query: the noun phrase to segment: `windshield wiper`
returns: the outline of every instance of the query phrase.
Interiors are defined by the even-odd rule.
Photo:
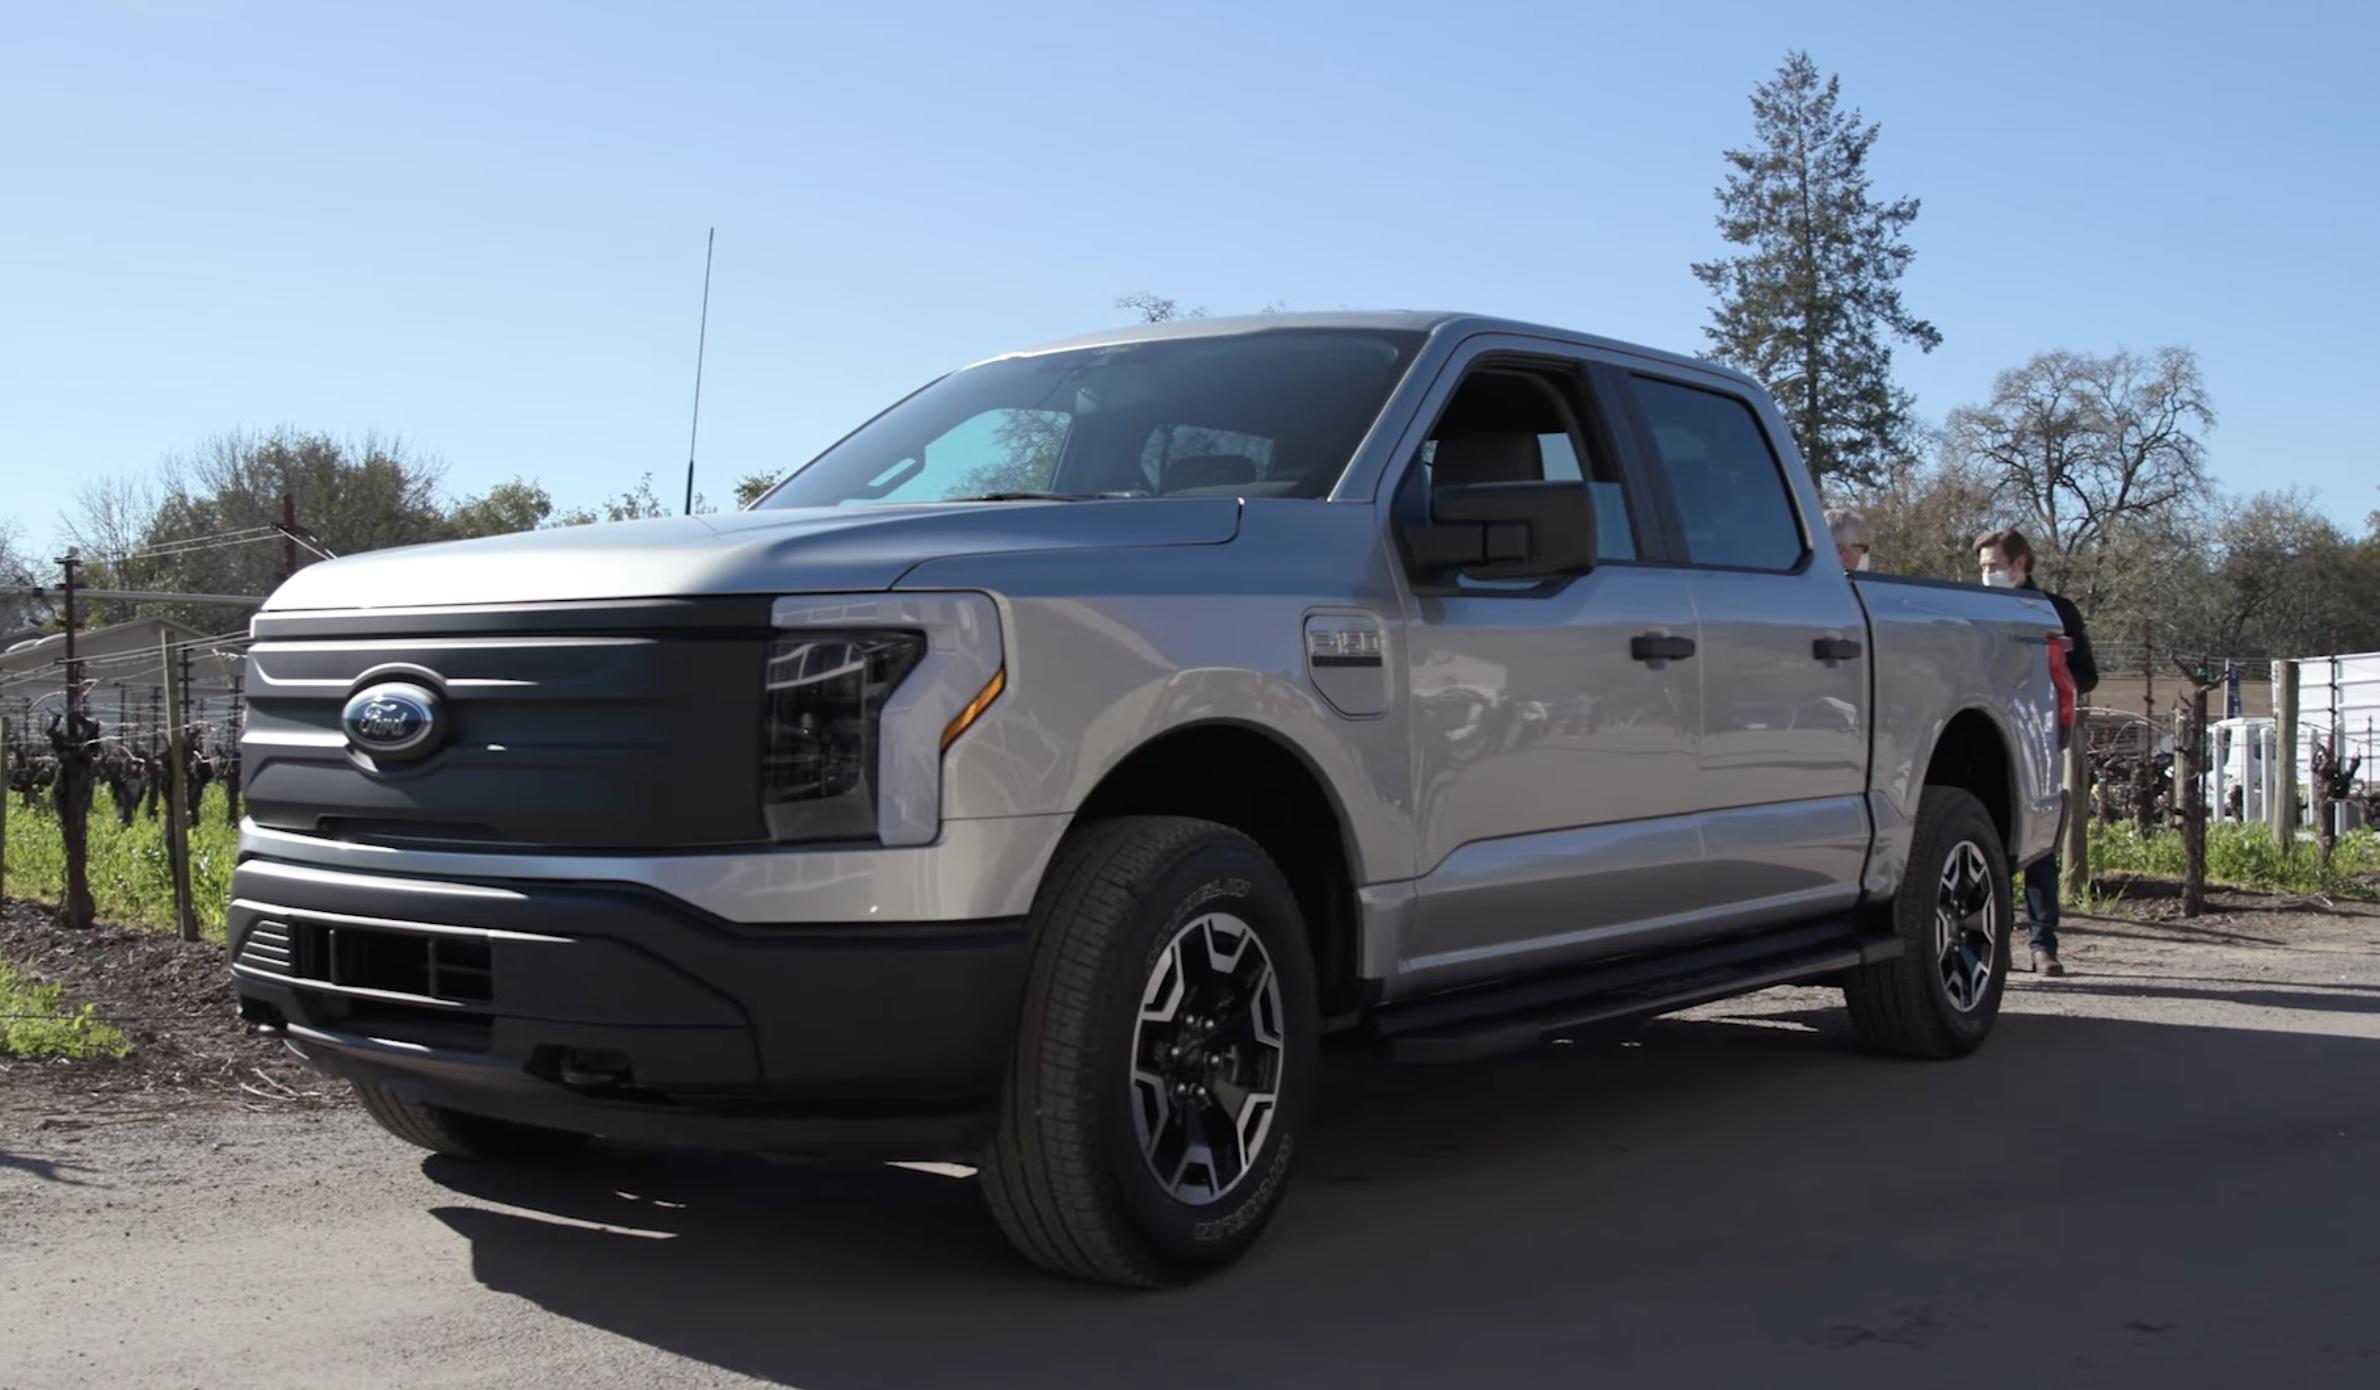
[[[1145,493],[1129,492],[1068,493],[1049,491],[1011,490],[947,499],[954,502],[1062,501],[1113,500],[1141,497]]]

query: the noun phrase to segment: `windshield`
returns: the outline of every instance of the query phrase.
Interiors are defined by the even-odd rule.
[[[1323,329],[1267,329],[1229,336],[1149,341],[999,360],[954,373],[911,396],[814,460],[756,505],[761,508],[920,503],[1051,495],[1070,497],[1321,497],[1328,493],[1422,340],[1420,333]]]

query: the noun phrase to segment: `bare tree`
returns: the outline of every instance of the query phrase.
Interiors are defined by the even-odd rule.
[[[1875,569],[1936,579],[1973,580],[1976,567],[1975,537],[2004,523],[2006,513],[1996,493],[1995,480],[1969,464],[1945,458],[1931,464],[1907,457],[1886,465],[1873,485],[1841,494],[1869,519],[1872,532],[1872,562]]]
[[[1182,308],[1176,300],[1147,292],[1141,292],[1120,297],[1114,303],[1114,307],[1135,313],[1141,322],[1154,324],[1173,321],[1178,319],[1207,317],[1208,311],[1203,307]]]
[[[2044,352],[1998,378],[1989,402],[1952,411],[1945,428],[1945,459],[1993,479],[1996,497],[2032,535],[2036,546],[2092,573],[2091,591],[2103,596],[2111,568],[2100,562],[2122,547],[2156,538],[2197,505],[2208,487],[2202,433],[2216,421],[2194,352],[2169,346],[2145,358],[2123,350],[2104,357],[2063,351]]]
[[[2217,544],[2212,571],[2212,646],[2224,654],[2242,656],[2284,655],[2321,650],[2365,650],[2380,642],[2380,619],[2355,584],[2360,548],[2314,508],[2307,496],[2294,492],[2266,492],[2229,507],[2215,536]]]
[[[49,582],[41,576],[47,567],[37,563],[38,557],[23,543],[17,523],[0,517],[0,585],[30,585]],[[0,640],[14,636],[47,621],[51,614],[51,606],[48,601],[37,596],[0,593]]]

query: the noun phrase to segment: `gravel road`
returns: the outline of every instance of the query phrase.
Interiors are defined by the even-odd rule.
[[[1297,1192],[1256,1258],[1205,1285],[1159,1295],[1120,1295],[1038,1277],[1008,1253],[965,1176],[900,1168],[832,1170],[619,1148],[536,1173],[477,1169],[406,1150],[351,1109],[259,1114],[208,1105],[159,1115],[52,1114],[47,1087],[0,1091],[0,1386],[809,1386],[1451,1386],[1583,1384],[1977,1386],[2380,1386],[2380,911],[2236,913],[2190,928],[2096,921],[2071,935],[2067,981],[2019,976],[2000,1032],[1980,1056],[1952,1066],[1879,1061],[1849,1051],[1835,995],[1777,990],[1607,1038],[1471,1068],[1399,1071],[1343,1055]]]

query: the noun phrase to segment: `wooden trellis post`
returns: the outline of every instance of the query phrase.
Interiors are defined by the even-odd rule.
[[[187,791],[188,767],[188,726],[186,718],[177,717],[167,739],[166,827],[169,863],[177,928],[180,938],[190,942],[200,939],[192,899],[188,844],[189,802]],[[181,697],[186,695],[182,673],[176,670],[171,634],[160,633],[160,649],[167,691],[165,704],[169,712],[183,709]]]
[[[2183,733],[2176,746],[2176,797],[2182,820],[2186,862],[2181,914],[2186,918],[2202,915],[2205,909],[2207,807],[2205,793],[2206,742],[2209,694],[2221,680],[2202,663],[2195,665],[2176,657],[2176,665],[2192,686]]]

